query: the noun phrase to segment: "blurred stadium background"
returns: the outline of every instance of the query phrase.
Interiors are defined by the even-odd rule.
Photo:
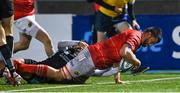
[[[137,0],[135,6],[135,12],[137,16],[137,20],[141,26],[142,29],[149,26],[158,26],[162,28],[164,37],[162,42],[156,45],[149,48],[142,48],[137,52],[138,56],[142,61],[144,66],[150,66],[154,70],[180,70],[180,14],[180,0]],[[83,39],[91,43],[91,27],[93,20],[93,9],[92,4],[87,3],[85,0],[37,0],[36,3],[36,19],[40,24],[40,25],[46,29],[52,38],[54,46],[57,51],[57,42],[60,40],[78,40]],[[35,40],[33,40],[31,44],[29,50],[21,51],[14,55],[14,57],[27,58],[32,58],[36,60],[41,60],[46,58],[45,52],[44,52],[42,44]],[[15,41],[18,40],[18,32],[15,27]]]

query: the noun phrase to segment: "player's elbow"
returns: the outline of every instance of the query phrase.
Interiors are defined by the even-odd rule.
[[[128,48],[124,48],[120,50],[120,51],[122,58],[129,59],[129,53],[130,55],[129,51],[130,52]]]
[[[140,64],[140,61],[136,58],[135,54],[131,51],[132,50],[128,48],[124,48],[121,52],[121,54],[122,58],[123,58],[127,61],[135,65]]]

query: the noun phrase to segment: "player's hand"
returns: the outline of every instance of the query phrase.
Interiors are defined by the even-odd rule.
[[[120,76],[120,72],[119,71],[116,75],[115,73],[114,79],[116,84],[124,84],[125,82],[121,80]]]
[[[77,52],[79,53],[81,51],[86,47],[89,46],[86,42],[82,41],[81,40],[78,44],[73,46],[73,47],[76,51]]]
[[[140,30],[140,26],[136,20],[133,20],[132,23],[133,28],[137,30]]]
[[[82,41],[81,41],[79,42],[79,46],[84,48],[85,47],[89,46],[86,42]]]
[[[115,83],[118,84],[125,84],[125,81],[119,80],[115,80]]]
[[[115,7],[114,11],[118,13],[120,13],[124,10],[122,8],[116,7]]]
[[[88,46],[89,46],[86,42],[80,41],[77,46],[74,47],[81,50],[83,49]]]
[[[138,68],[141,66],[141,62],[139,61],[137,62],[135,62],[137,63],[132,66],[134,66],[133,69],[134,70],[140,69]]]

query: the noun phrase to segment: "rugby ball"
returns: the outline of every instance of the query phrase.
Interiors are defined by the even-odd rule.
[[[125,72],[131,70],[132,70],[133,67],[134,66],[123,59],[121,59],[119,67],[120,72]]]

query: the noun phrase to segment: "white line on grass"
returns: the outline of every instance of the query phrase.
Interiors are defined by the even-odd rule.
[[[28,91],[40,90],[47,89],[53,89],[60,88],[58,89],[63,88],[68,88],[77,87],[88,86],[92,86],[98,84],[96,85],[109,84],[114,84],[114,82],[101,82],[103,83],[99,83],[87,85],[83,84],[85,85],[81,84],[83,85],[71,85],[61,86],[47,87],[35,88],[27,89],[13,90],[9,90],[9,92],[13,92]],[[160,78],[156,79],[144,80],[128,81],[124,81],[127,83],[129,83],[127,84],[134,82],[132,83],[146,82],[162,81],[165,80],[171,80],[180,79],[180,77],[173,77],[171,78]]]
[[[134,83],[147,82],[151,82],[158,81],[171,80],[180,79],[180,77],[173,77],[171,78],[163,78],[153,79],[147,80],[143,80],[129,81],[125,81],[125,83],[130,84],[130,83]],[[101,83],[96,83],[99,84],[113,84],[115,82],[103,82]]]

